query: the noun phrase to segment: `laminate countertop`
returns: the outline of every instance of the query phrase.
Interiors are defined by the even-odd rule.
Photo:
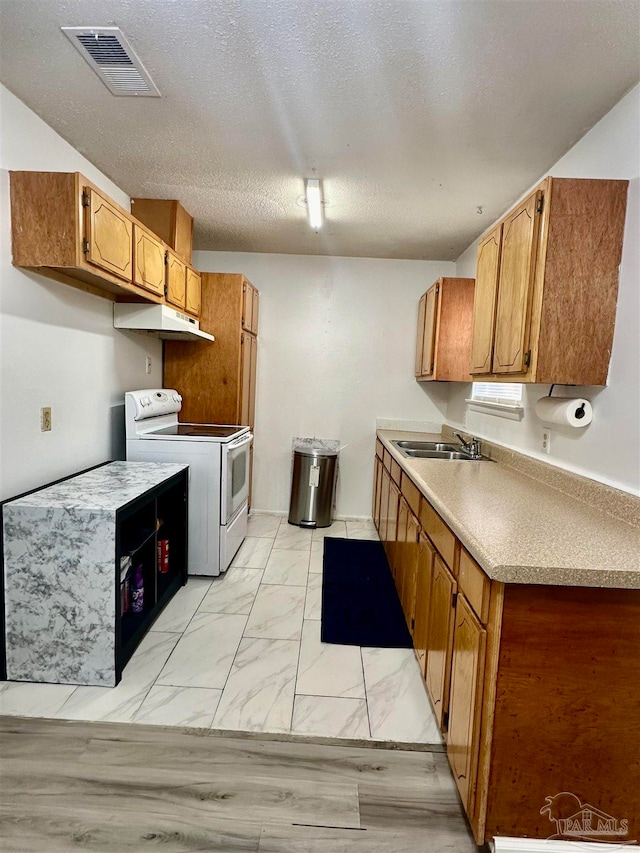
[[[68,511],[77,510],[90,510],[113,512],[188,467],[186,464],[154,462],[114,461],[13,500],[5,504],[11,508],[37,508],[60,509]]]
[[[489,461],[462,461],[406,458],[390,441],[395,440],[451,440],[441,435],[391,430],[377,430],[378,438],[448,525],[490,578],[507,583],[640,589],[640,530],[622,520],[572,497],[501,462]]]

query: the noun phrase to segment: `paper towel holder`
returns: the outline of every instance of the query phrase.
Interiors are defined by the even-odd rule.
[[[586,403],[583,401],[575,412],[575,417],[580,420],[584,418],[587,415],[586,410]],[[550,397],[552,396],[552,393],[556,383],[552,383],[547,396]]]
[[[593,409],[589,400],[583,397],[552,397],[553,385],[552,385],[548,395],[538,399],[534,406],[535,415],[544,423],[551,425],[569,426],[574,429],[586,428],[593,421]]]

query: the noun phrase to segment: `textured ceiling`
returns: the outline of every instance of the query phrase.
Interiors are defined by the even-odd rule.
[[[639,0],[266,0],[0,0],[0,80],[130,195],[178,198],[195,218],[197,249],[453,260],[531,184],[604,115],[639,78]],[[58,28],[62,25],[111,25],[121,27],[162,93],[162,99],[113,98]],[[308,227],[302,199],[304,177],[321,176],[327,201],[325,226],[317,235]]]

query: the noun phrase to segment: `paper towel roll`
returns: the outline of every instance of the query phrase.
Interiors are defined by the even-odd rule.
[[[593,419],[593,410],[589,401],[583,398],[547,397],[536,400],[535,411],[538,417],[543,421],[550,424],[557,424],[579,428],[587,426]]]

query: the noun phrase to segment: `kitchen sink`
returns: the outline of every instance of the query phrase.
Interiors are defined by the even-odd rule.
[[[469,455],[461,451],[447,450],[405,449],[401,450],[405,456],[409,458],[423,458],[442,459],[461,460],[474,461]]]
[[[442,442],[420,441],[399,441],[395,440],[390,442],[402,451],[409,450],[442,451],[453,451],[458,452],[460,449],[460,444],[455,444]]]
[[[486,461],[484,456],[481,460],[473,459],[468,452],[465,452],[459,444],[433,441],[416,441],[392,440],[391,443],[407,458],[445,459],[450,460],[481,461]]]

